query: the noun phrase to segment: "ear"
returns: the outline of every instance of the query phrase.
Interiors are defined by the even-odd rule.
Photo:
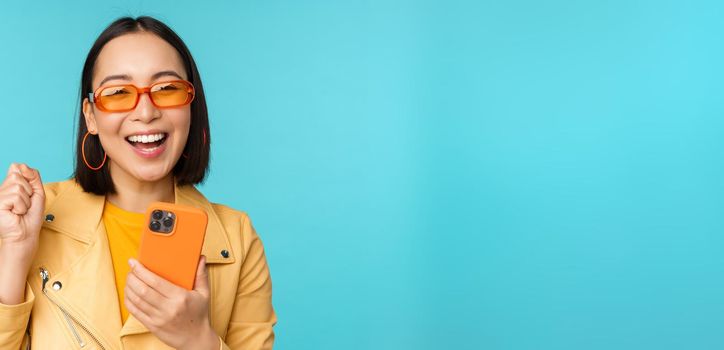
[[[93,106],[86,97],[83,101],[83,112],[88,131],[94,135],[98,133],[97,128]]]

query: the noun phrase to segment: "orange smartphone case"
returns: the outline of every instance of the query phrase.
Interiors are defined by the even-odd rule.
[[[204,211],[192,207],[162,202],[152,202],[145,213],[145,224],[140,243],[138,260],[149,270],[177,285],[189,290],[193,289],[196,273],[207,226],[207,215]],[[161,233],[152,231],[150,225],[152,218],[152,213],[156,210],[160,210],[174,213],[175,224],[169,233]]]

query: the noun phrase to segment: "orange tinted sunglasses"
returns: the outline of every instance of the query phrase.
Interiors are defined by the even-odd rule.
[[[97,106],[99,110],[106,112],[121,112],[130,111],[136,108],[142,94],[148,93],[151,101],[156,108],[170,108],[182,106],[191,103],[194,98],[195,93],[193,85],[190,82],[183,80],[168,81],[155,83],[147,87],[140,88],[131,84],[116,85],[100,87],[94,92],[89,94],[89,101]]]

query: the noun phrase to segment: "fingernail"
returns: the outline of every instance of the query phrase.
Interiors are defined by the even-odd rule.
[[[135,268],[135,264],[136,264],[134,259],[129,259],[128,261],[129,265],[131,268]]]

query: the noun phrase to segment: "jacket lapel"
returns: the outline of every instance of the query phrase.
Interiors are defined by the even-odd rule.
[[[101,223],[101,219],[104,205],[105,197],[85,192],[82,189],[75,181],[67,180],[65,186],[61,187],[60,192],[52,203],[48,203],[45,210],[46,218],[44,225],[46,227],[69,236],[84,243],[93,243],[97,236],[97,230]]]

